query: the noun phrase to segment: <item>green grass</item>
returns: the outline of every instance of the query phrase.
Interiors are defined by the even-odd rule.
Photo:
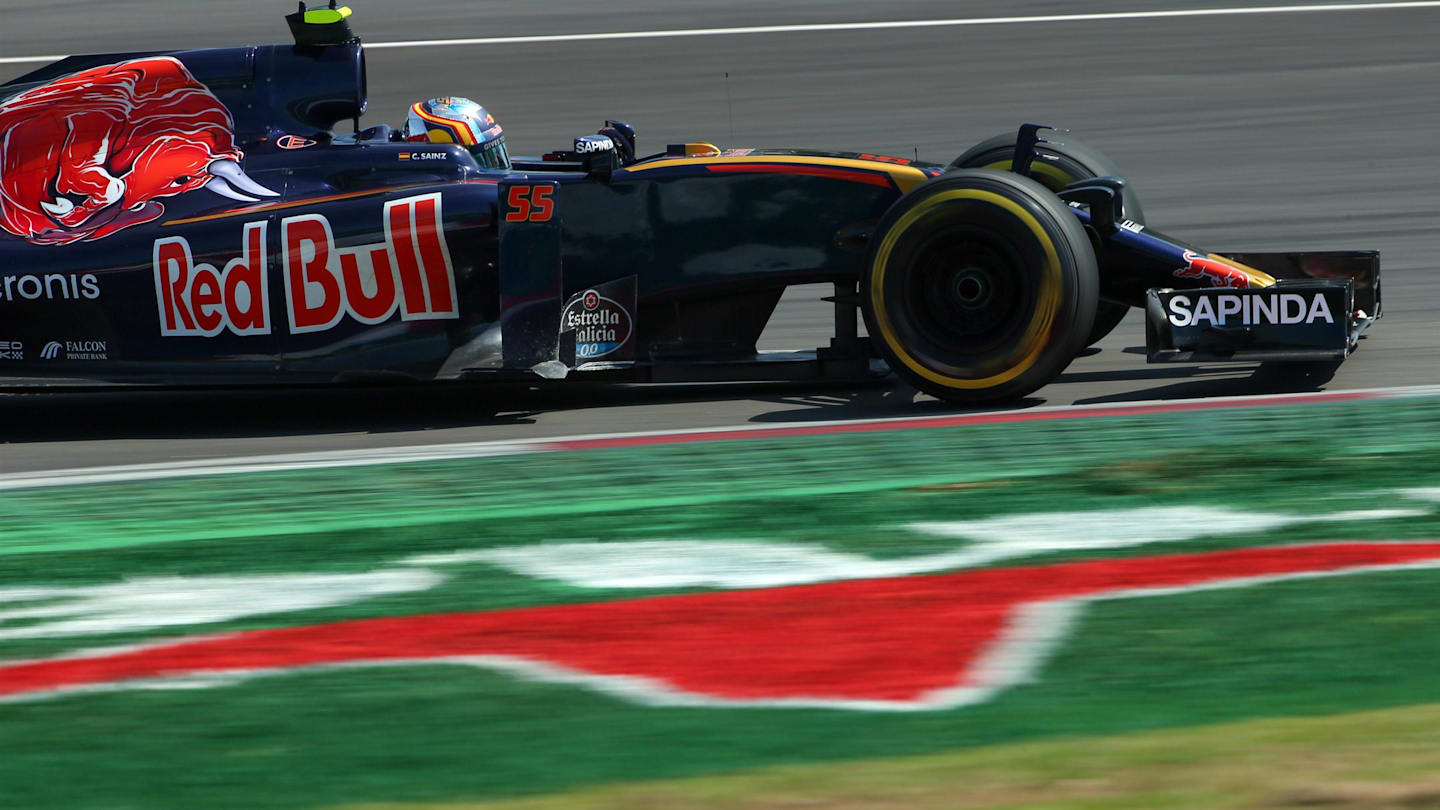
[[[99,694],[0,706],[0,779],[16,806],[97,808],[182,806],[283,808],[368,801],[475,801],[577,788],[598,783],[725,773],[759,766],[905,755],[1027,741],[1170,728],[1266,716],[1311,715],[1423,703],[1434,699],[1434,663],[1440,660],[1440,638],[1431,631],[1440,600],[1433,573],[1418,570],[1095,604],[1037,683],[1017,687],[985,705],[950,711],[886,714],[815,710],[642,708],[577,688],[529,683],[505,675],[455,666],[408,667],[277,676],[217,689]]]
[[[640,808],[675,810],[789,810],[812,807],[841,810],[1112,810],[1116,808],[1234,810],[1329,807],[1344,810],[1396,810],[1435,806],[1440,800],[1435,764],[1440,758],[1440,706],[1429,705],[1322,717],[1251,720],[1182,729],[1006,745],[901,758],[885,758],[856,763],[766,767],[737,775],[646,781],[496,802],[368,803],[344,806],[346,810],[628,810]]]

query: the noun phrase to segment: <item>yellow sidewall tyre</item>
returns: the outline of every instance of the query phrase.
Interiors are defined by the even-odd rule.
[[[1065,133],[1052,135],[1061,143],[1041,144],[1036,148],[1039,154],[1032,168],[1032,177],[1056,193],[1070,183],[1098,176],[1120,176],[1114,163],[1096,148]],[[1008,170],[1012,164],[1016,135],[1014,131],[989,138],[968,150],[949,165],[951,169],[983,168]],[[1122,301],[1102,297],[1097,304],[1097,313],[1086,346],[1097,343],[1112,331],[1127,315],[1132,306]],[[1143,225],[1146,219],[1139,197],[1128,184],[1125,190],[1122,216]]]
[[[1098,281],[1093,247],[1078,220],[1056,195],[1034,180],[999,170],[953,171],[919,186],[897,202],[877,224],[861,285],[862,310],[869,334],[878,351],[900,377],[926,393],[953,403],[971,405],[1020,398],[1053,380],[1084,346],[1096,312]]]

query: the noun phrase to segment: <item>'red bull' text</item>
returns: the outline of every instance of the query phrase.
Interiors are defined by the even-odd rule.
[[[308,214],[284,218],[280,224],[280,283],[283,287],[289,331],[294,334],[328,330],[347,318],[366,324],[382,323],[398,313],[403,321],[459,318],[453,270],[443,231],[440,194],[428,194],[386,203],[383,215],[385,238],[382,242],[338,249],[329,221],[321,214]],[[246,223],[241,253],[222,268],[195,262],[188,240],[178,236],[155,241],[153,264],[161,333],[166,336],[215,336],[226,330],[236,335],[264,335],[273,332],[269,293],[266,222]]]

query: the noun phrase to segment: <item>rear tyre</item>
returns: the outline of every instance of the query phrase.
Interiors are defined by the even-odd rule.
[[[973,405],[1022,397],[1056,378],[1084,346],[1096,312],[1098,282],[1094,250],[1081,225],[1062,200],[1034,180],[999,170],[952,171],[919,186],[897,202],[878,223],[861,284],[862,313],[872,342],[899,376],[925,393],[956,404]]]
[[[1071,183],[1098,176],[1120,176],[1117,167],[1100,151],[1066,134],[1062,143],[1040,144],[1036,150],[1039,154],[1032,166],[1031,176],[1052,191],[1058,192]],[[992,137],[971,148],[950,164],[950,169],[965,169],[982,168],[1008,170],[1012,167],[1016,135],[1012,132]],[[1087,336],[1086,347],[1097,343],[1112,331],[1124,319],[1131,307],[1123,302],[1100,298],[1091,334]],[[1143,209],[1138,195],[1128,185],[1124,192],[1122,217],[1143,225],[1145,221]]]

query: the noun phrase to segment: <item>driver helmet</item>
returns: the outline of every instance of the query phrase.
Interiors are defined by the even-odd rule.
[[[502,128],[485,108],[473,101],[459,97],[441,97],[415,103],[410,107],[402,135],[406,141],[442,144],[457,144],[465,146],[482,167],[494,169],[509,169],[510,162]]]

